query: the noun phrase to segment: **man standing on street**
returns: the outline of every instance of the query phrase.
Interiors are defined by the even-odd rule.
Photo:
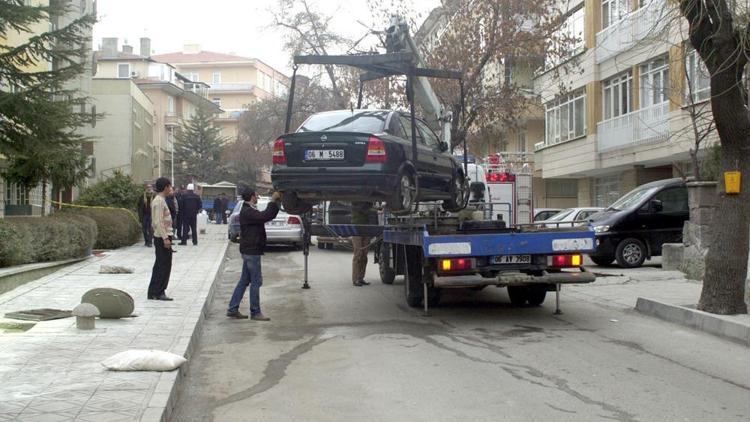
[[[245,291],[249,287],[250,318],[257,321],[269,321],[270,319],[261,312],[259,290],[262,285],[261,257],[265,248],[266,240],[265,223],[274,219],[278,213],[281,196],[280,192],[274,192],[265,210],[261,211],[257,209],[258,196],[254,190],[246,189],[242,194],[243,204],[239,216],[241,232],[239,249],[243,259],[242,273],[231,298],[227,312],[227,317],[239,319],[245,319],[249,317],[239,312],[239,306]]]
[[[226,194],[222,193],[214,199],[213,205],[215,224],[224,224],[225,218],[226,204],[227,204],[225,195]]]
[[[172,188],[170,180],[161,176],[156,181],[154,186],[157,193],[151,203],[151,212],[153,233],[154,237],[153,241],[155,250],[155,262],[152,270],[152,274],[148,290],[148,299],[157,300],[170,301],[174,299],[167,297],[165,291],[168,285],[171,271],[172,259],[172,220],[169,208],[166,203],[166,198],[172,194]]]
[[[146,247],[151,247],[152,245],[153,234],[151,212],[151,202],[153,198],[153,194],[151,186],[147,184],[144,188],[144,192],[139,199],[137,207],[139,219],[141,223],[144,240]]]
[[[198,195],[194,193],[194,183],[187,184],[187,191],[182,196],[179,205],[182,221],[182,235],[180,245],[186,245],[189,231],[192,233],[192,241],[193,245],[197,245],[198,241],[197,222],[197,214],[203,208],[201,199]]]
[[[353,285],[359,287],[371,284],[364,280],[366,270],[368,253],[370,245],[370,237],[366,236],[352,236],[353,257],[352,262],[352,281]],[[377,214],[373,207],[373,204],[369,202],[353,202],[351,216],[352,224],[359,225],[377,224]]]

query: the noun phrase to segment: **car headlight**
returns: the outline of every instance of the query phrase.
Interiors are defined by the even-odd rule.
[[[601,233],[608,232],[610,228],[610,226],[608,225],[602,225],[598,226],[593,226],[595,233]]]

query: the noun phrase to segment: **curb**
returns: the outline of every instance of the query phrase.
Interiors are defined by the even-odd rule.
[[[635,310],[643,314],[712,334],[745,345],[750,346],[750,325],[741,323],[724,318],[721,316],[686,307],[668,304],[651,299],[638,297]]]
[[[0,269],[0,294],[9,292],[29,282],[34,281],[70,265],[93,258],[93,254],[88,256],[57,261],[53,261],[20,265]]]

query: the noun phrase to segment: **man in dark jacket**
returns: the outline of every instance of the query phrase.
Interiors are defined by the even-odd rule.
[[[213,206],[214,213],[215,219],[216,224],[222,224],[226,223],[226,217],[225,213],[227,208],[228,201],[226,199],[226,194],[222,193],[214,199]]]
[[[257,209],[258,198],[254,190],[247,189],[242,194],[243,204],[239,216],[241,233],[239,249],[243,259],[242,273],[231,298],[227,312],[227,317],[239,319],[245,319],[249,317],[239,312],[239,306],[245,291],[249,287],[250,318],[257,321],[269,321],[270,319],[261,312],[259,290],[262,285],[261,257],[265,248],[266,240],[265,223],[274,219],[279,211],[279,204],[281,200],[281,194],[275,191],[265,210],[261,211]]]
[[[187,185],[187,191],[182,195],[178,204],[182,221],[182,235],[180,245],[186,245],[189,233],[192,233],[192,241],[193,245],[197,245],[198,241],[197,224],[197,215],[203,206],[200,196],[194,193],[194,185],[191,183]]]
[[[145,246],[150,248],[152,245],[153,235],[151,213],[151,201],[153,198],[153,193],[150,185],[146,185],[143,193],[139,199],[137,207],[139,219],[141,223]]]

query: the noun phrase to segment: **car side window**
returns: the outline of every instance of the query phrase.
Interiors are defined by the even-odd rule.
[[[656,212],[660,214],[676,214],[689,212],[687,189],[682,187],[675,187],[666,189],[656,194],[653,198],[653,200],[661,201],[662,207],[661,211]]]
[[[432,130],[427,126],[424,122],[417,120],[417,126],[420,132],[421,132],[423,144],[424,144],[433,149],[439,148],[439,140]]]
[[[578,215],[577,220],[578,221],[585,221],[588,217],[596,212],[597,211],[590,211],[586,210],[588,211],[583,211]]]
[[[406,134],[405,140],[411,140],[412,129],[411,120],[410,116],[401,115],[400,118],[404,130]],[[417,130],[416,133],[418,143],[423,143],[422,136],[419,130]]]
[[[388,128],[388,133],[395,136],[405,139],[409,139],[411,135],[407,135],[401,123],[400,118],[395,114],[390,120]]]

